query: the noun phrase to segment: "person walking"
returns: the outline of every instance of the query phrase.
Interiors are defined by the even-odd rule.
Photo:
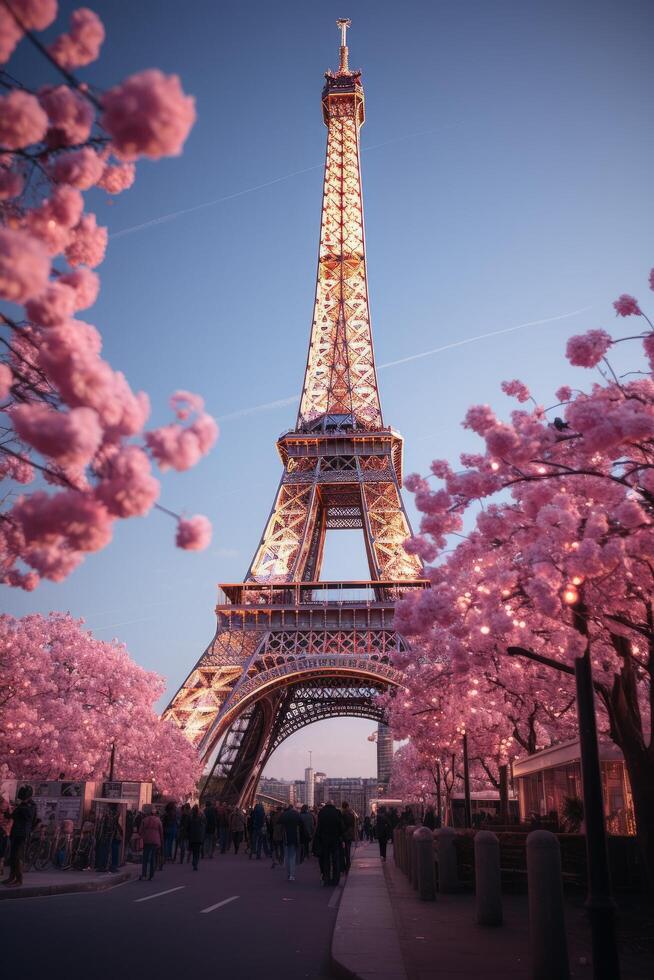
[[[380,807],[377,815],[376,826],[376,833],[379,846],[381,861],[386,862],[386,853],[388,841],[392,834],[392,829],[385,807]]]
[[[246,820],[244,812],[240,808],[235,807],[230,817],[229,828],[234,845],[234,853],[238,854],[239,848],[244,836],[246,825]]]
[[[289,803],[284,811],[279,817],[278,823],[282,827],[285,850],[285,862],[288,881],[295,881],[295,870],[298,850],[300,842],[300,835],[302,828],[302,823],[299,812]]]
[[[300,818],[302,825],[300,852],[299,863],[302,863],[304,859],[310,857],[312,841],[315,829],[314,820],[307,804],[303,804],[300,813]]]
[[[370,816],[366,815],[363,822],[363,828],[364,834],[366,841],[371,842],[372,838],[372,824]]]
[[[261,860],[261,852],[263,847],[266,858],[270,856],[266,836],[266,817],[265,810],[261,802],[257,802],[254,807],[252,813],[252,835],[249,859],[256,855],[256,860]]]
[[[173,859],[173,851],[177,836],[177,816],[175,802],[169,802],[165,808],[162,824],[164,835],[164,859],[170,863]]]
[[[283,826],[280,822],[282,811],[282,807],[280,804],[271,815],[272,839],[273,852],[272,869],[278,864],[281,865],[284,861],[284,835]]]
[[[161,820],[149,803],[144,808],[144,815],[140,825],[140,832],[143,842],[142,868],[140,880],[153,880],[159,851],[164,846],[164,830]]]
[[[205,821],[205,836],[203,846],[203,857],[213,859],[216,844],[217,828],[217,822],[218,818],[216,808],[213,801],[209,800],[206,804],[204,813]]]
[[[24,785],[18,791],[16,805],[10,815],[6,810],[6,818],[12,821],[9,837],[10,847],[10,868],[9,877],[2,882],[8,887],[20,887],[23,883],[23,863],[27,841],[36,820],[36,808],[32,798],[33,793],[31,785]]]
[[[4,863],[9,851],[9,837],[12,823],[9,800],[0,794],[0,879],[4,871]]]
[[[191,810],[189,822],[189,837],[190,849],[192,856],[192,866],[194,871],[198,871],[198,865],[204,839],[205,839],[205,817],[196,803]]]
[[[351,852],[352,844],[356,837],[356,815],[350,807],[348,801],[343,801],[341,807],[341,812],[344,830],[343,835],[343,872],[348,876],[351,865]]]
[[[115,873],[118,871],[121,843],[123,835],[118,805],[110,802],[100,819],[97,831],[97,843],[95,867],[95,871]]]
[[[228,812],[226,806],[222,803],[218,805],[217,810],[218,837],[220,853],[225,855],[229,841],[229,827]]]
[[[186,855],[187,863],[190,859],[189,830],[191,811],[190,803],[185,803],[182,808],[179,821],[178,838],[179,845],[178,849],[180,854],[180,863],[184,863],[184,859]]]
[[[338,886],[340,878],[340,868],[339,851],[344,832],[344,825],[342,816],[331,800],[319,811],[317,830],[320,845],[321,869],[324,886]]]

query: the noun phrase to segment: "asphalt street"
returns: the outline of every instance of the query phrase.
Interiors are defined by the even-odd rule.
[[[306,861],[296,869],[296,881],[288,882],[284,868],[271,869],[270,859],[251,860],[242,852],[201,860],[198,872],[193,872],[191,863],[168,865],[150,881],[133,880],[110,890],[3,902],[0,910],[3,974],[65,978],[69,980],[130,980],[138,978],[184,978],[204,970],[227,977],[256,978],[330,978],[329,957],[331,939],[342,889],[322,888],[316,858]]]

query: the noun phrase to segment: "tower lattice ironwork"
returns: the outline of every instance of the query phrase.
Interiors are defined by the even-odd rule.
[[[393,626],[394,603],[407,590],[426,587],[420,560],[404,551],[403,542],[412,532],[401,498],[403,440],[398,432],[384,425],[377,382],[369,311],[360,166],[360,130],[365,116],[361,72],[349,70],[346,33],[349,21],[341,20],[340,68],[327,72],[322,97],[323,117],[328,129],[317,279],[312,329],[296,427],[282,435],[276,444],[284,469],[271,513],[243,583],[221,585],[215,637],[164,712],[181,727],[210,767],[212,791],[228,802],[250,802],[267,759],[286,736],[321,718],[351,715],[384,721],[377,695],[401,682],[401,675],[390,663],[391,654],[406,645]],[[361,528],[371,577],[367,581],[322,582],[320,576],[326,530]]]

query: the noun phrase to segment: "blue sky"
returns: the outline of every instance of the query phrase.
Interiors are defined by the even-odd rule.
[[[363,70],[367,107],[362,156],[371,311],[378,364],[383,365],[477,336],[583,309],[575,316],[534,325],[379,370],[384,418],[405,435],[405,471],[423,471],[434,456],[454,459],[476,443],[459,425],[469,403],[486,401],[507,412],[510,404],[498,390],[502,380],[519,376],[546,405],[561,383],[580,384],[580,374],[563,359],[566,336],[593,327],[614,327],[610,301],[625,290],[645,299],[646,275],[654,260],[651,36],[654,8],[647,0],[461,0],[457,3],[373,0],[277,3],[143,0],[131,5],[102,0],[93,4],[108,29],[104,55],[80,75],[104,88],[147,66],[177,72],[197,101],[198,120],[181,158],[141,164],[134,189],[111,201],[98,192],[89,200],[112,234],[98,304],[84,316],[102,329],[107,357],[152,398],[155,423],[167,420],[167,396],[178,387],[200,392],[221,424],[222,436],[211,457],[188,474],[163,478],[162,503],[174,510],[208,514],[215,526],[214,544],[200,556],[173,548],[174,524],[159,513],[117,528],[113,543],[61,585],[44,585],[33,595],[5,589],[2,606],[17,615],[60,608],[84,617],[99,637],[124,639],[137,662],[165,674],[172,694],[214,634],[215,583],[242,579],[261,533],[281,474],[274,440],[295,422],[295,405],[245,411],[299,394],[312,313],[325,134],[319,103],[323,71],[338,64],[337,16],[351,16],[350,63]],[[268,766],[271,774],[299,777],[312,748],[315,767],[336,775],[372,775],[375,766],[370,721],[338,720],[307,728],[284,744]],[[324,578],[367,575],[357,531],[328,541]],[[31,85],[52,80],[50,71],[23,43],[9,68]],[[76,4],[60,3],[64,16]]]

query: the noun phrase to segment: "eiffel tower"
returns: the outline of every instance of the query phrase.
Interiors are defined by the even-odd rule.
[[[295,428],[283,434],[276,443],[284,470],[270,516],[243,583],[220,585],[215,636],[167,708],[164,716],[177,723],[198,750],[210,775],[211,792],[228,803],[250,804],[265,764],[278,746],[296,730],[326,717],[355,716],[383,722],[386,718],[377,696],[402,684],[402,674],[389,661],[393,652],[405,649],[405,641],[393,628],[394,602],[409,590],[427,587],[420,561],[402,548],[411,531],[401,498],[403,438],[383,421],[376,374],[369,312],[360,167],[360,131],[365,115],[361,73],[348,68],[347,20],[338,20],[341,40],[339,70],[326,72],[321,104],[327,133],[319,257],[313,320],[301,399]],[[370,575],[367,581],[320,581],[326,530],[356,528],[363,533]]]

